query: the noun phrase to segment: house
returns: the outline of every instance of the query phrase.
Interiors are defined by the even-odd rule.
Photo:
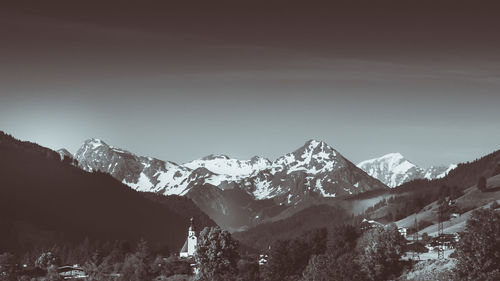
[[[398,230],[401,235],[406,238],[408,233],[408,228],[404,227],[399,227]]]
[[[267,254],[260,254],[259,257],[258,263],[259,265],[263,265],[267,264],[268,260],[268,258],[269,258]]]
[[[367,220],[365,217],[361,223],[361,229],[363,230],[372,229],[370,228],[384,227],[385,225],[381,223],[374,220]]]
[[[70,266],[68,265],[66,266],[62,266],[57,268],[57,271],[60,276],[64,279],[83,279],[87,277],[86,273],[85,272],[82,268],[77,265]]]
[[[188,233],[187,238],[179,254],[180,258],[192,258],[194,255],[196,250],[197,242],[197,238],[195,229],[194,224],[194,220],[192,217],[190,220],[190,226],[188,230]]]

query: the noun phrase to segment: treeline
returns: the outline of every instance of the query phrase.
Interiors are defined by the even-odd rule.
[[[88,239],[79,245],[63,246],[57,245],[51,248],[18,256],[7,253],[0,254],[0,280],[61,280],[56,267],[61,264],[79,262],[85,272],[87,281],[107,281],[111,280],[124,281],[177,280],[196,281],[327,281],[331,280],[366,281],[399,280],[400,276],[410,276],[415,262],[401,260],[402,255],[413,247],[400,234],[395,224],[370,228],[361,228],[350,225],[336,225],[329,231],[325,228],[315,229],[302,234],[294,239],[277,240],[260,256],[241,253],[238,242],[228,232],[216,227],[205,228],[200,234],[194,260],[180,260],[174,255],[168,256],[164,253],[151,251],[146,241],[142,239],[135,245],[122,241],[110,243],[91,243]],[[469,219],[452,256],[456,261],[456,266],[437,270],[429,270],[429,275],[441,276],[444,269],[448,280],[481,280],[492,281],[500,279],[500,264],[497,259],[500,254],[500,214],[496,210],[498,206],[474,211]],[[427,276],[425,280],[441,280]],[[28,267],[23,267],[23,262],[30,262]]]
[[[368,208],[364,213],[368,216],[373,212],[385,206],[385,217],[382,217],[389,221],[397,221],[406,218],[412,214],[420,212],[424,207],[435,201],[441,204],[446,200],[454,200],[463,195],[464,193],[462,190],[455,186],[451,187],[443,185],[434,190],[430,190],[427,192],[413,192],[405,194],[398,194],[380,201],[373,206]],[[456,213],[463,213],[457,209]]]
[[[235,238],[241,242],[242,244],[251,248],[260,250],[267,249],[271,243],[277,240],[292,240],[297,238],[303,233],[311,229],[320,228],[330,228],[338,224],[349,223],[358,224],[363,218],[354,216],[341,207],[322,204],[323,205],[314,205],[298,212],[290,217],[282,220],[262,224],[243,232],[234,233]]]
[[[104,280],[133,281],[152,280],[159,276],[166,277],[177,275],[191,275],[192,271],[189,261],[178,259],[175,253],[171,253],[167,247],[158,251],[152,251],[147,241],[142,239],[135,244],[125,241],[119,241],[100,243],[85,239],[81,244],[56,244],[51,247],[32,250],[23,254],[3,253],[0,257],[0,280],[4,281],[25,280],[63,280],[58,271],[59,266],[67,265],[82,269],[87,277],[83,279],[91,281]]]
[[[76,243],[87,237],[95,241],[104,241],[123,240],[136,241],[142,237],[146,238],[154,249],[159,249],[165,246],[172,248],[180,248],[184,240],[191,216],[195,217],[198,227],[216,225],[188,199],[172,198],[165,196],[146,196],[121,183],[109,175],[100,172],[88,173],[61,159],[58,153],[32,143],[19,141],[10,136],[0,132],[0,252],[8,251],[13,253],[24,252],[38,246],[48,247],[56,243]]]

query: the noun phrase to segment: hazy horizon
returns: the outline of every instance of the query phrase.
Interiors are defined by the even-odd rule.
[[[47,1],[40,3],[33,1],[8,1],[0,12],[0,31],[4,39],[0,49],[0,129],[20,139],[32,141],[54,149],[65,148],[74,153],[86,138],[94,137],[137,154],[183,163],[211,154],[224,154],[242,160],[258,155],[272,160],[296,149],[309,139],[323,140],[355,163],[393,152],[400,152],[409,160],[422,167],[470,161],[500,149],[498,123],[500,119],[500,39],[497,35],[500,20],[491,6],[459,1],[422,1],[418,4],[399,1],[308,2],[292,1],[227,3],[223,1],[174,3],[163,1],[128,2],[116,1]]]

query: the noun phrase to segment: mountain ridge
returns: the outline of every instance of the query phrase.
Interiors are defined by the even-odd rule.
[[[98,139],[88,139],[74,156],[80,168],[89,171],[100,171],[108,173],[118,180],[136,190],[151,192],[167,195],[180,195],[190,197],[201,210],[208,214],[220,225],[232,230],[236,230],[257,224],[268,219],[267,215],[275,215],[281,210],[315,201],[319,198],[340,198],[373,190],[385,190],[390,188],[368,175],[334,149],[324,142],[311,139],[295,150],[271,161],[263,157],[256,156],[249,160],[238,160],[222,154],[213,154],[180,165],[150,157],[139,156],[125,150],[111,146]],[[238,214],[238,220],[231,218],[228,209]],[[257,203],[263,200],[272,200],[264,204]]]
[[[179,164],[150,157],[139,156],[125,150],[111,146],[99,139],[93,138],[86,140],[74,156],[81,168],[87,171],[102,171],[110,174],[117,179],[139,191],[148,191],[166,194],[185,195],[193,185],[206,183],[225,188],[239,186],[248,191],[258,199],[267,199],[289,192],[279,181],[295,181],[294,175],[306,175],[304,180],[309,189],[326,197],[334,197],[340,195],[358,193],[359,181],[353,182],[354,178],[343,178],[341,182],[326,179],[329,174],[342,169],[357,170],[350,162],[334,149],[322,141],[310,140],[294,151],[279,157],[273,162],[263,157],[255,156],[248,160],[235,159],[223,154],[212,154],[183,164]],[[369,179],[363,179],[378,188],[384,188],[381,184]],[[342,189],[330,187],[334,185],[342,185]],[[362,175],[356,170],[357,177],[361,179]],[[248,187],[253,184],[256,188]]]

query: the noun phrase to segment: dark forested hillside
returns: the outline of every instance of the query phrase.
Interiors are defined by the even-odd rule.
[[[153,202],[106,174],[100,173],[88,173],[72,165],[69,159],[61,161],[59,154],[51,150],[29,142],[21,142],[0,131],[0,252],[27,250],[35,246],[39,247],[56,243],[78,242],[87,237],[92,240],[122,240],[137,241],[141,236],[150,241],[153,247],[162,248],[166,246],[172,249],[180,248],[185,237],[190,215],[199,213],[201,224],[213,225],[212,221],[196,211],[188,210],[184,213],[175,212],[164,206],[165,202]]]
[[[443,199],[446,197],[453,199],[457,198],[463,194],[463,190],[476,184],[480,178],[487,178],[500,173],[500,150],[499,150],[473,161],[459,164],[456,168],[448,173],[448,175],[440,179],[428,180],[424,179],[420,179],[405,183],[391,191],[396,195],[393,199],[382,202],[370,210],[372,218],[380,218],[385,217],[390,220],[398,220],[419,211],[425,206],[437,200]]]
[[[340,224],[352,222],[353,218],[347,211],[340,207],[325,205],[314,205],[299,212],[288,218],[274,222],[261,224],[246,231],[233,234],[235,238],[245,245],[261,250],[265,249],[276,240],[291,240],[295,239],[304,233],[311,230],[324,227],[327,228]]]
[[[183,217],[191,217],[195,218],[195,224],[200,231],[201,231],[203,227],[209,226],[209,227],[218,225],[206,214],[197,207],[192,200],[187,197],[183,196],[175,195],[168,195],[168,196],[161,194],[149,192],[140,192],[144,197],[156,202],[160,203],[166,207],[173,212]]]

